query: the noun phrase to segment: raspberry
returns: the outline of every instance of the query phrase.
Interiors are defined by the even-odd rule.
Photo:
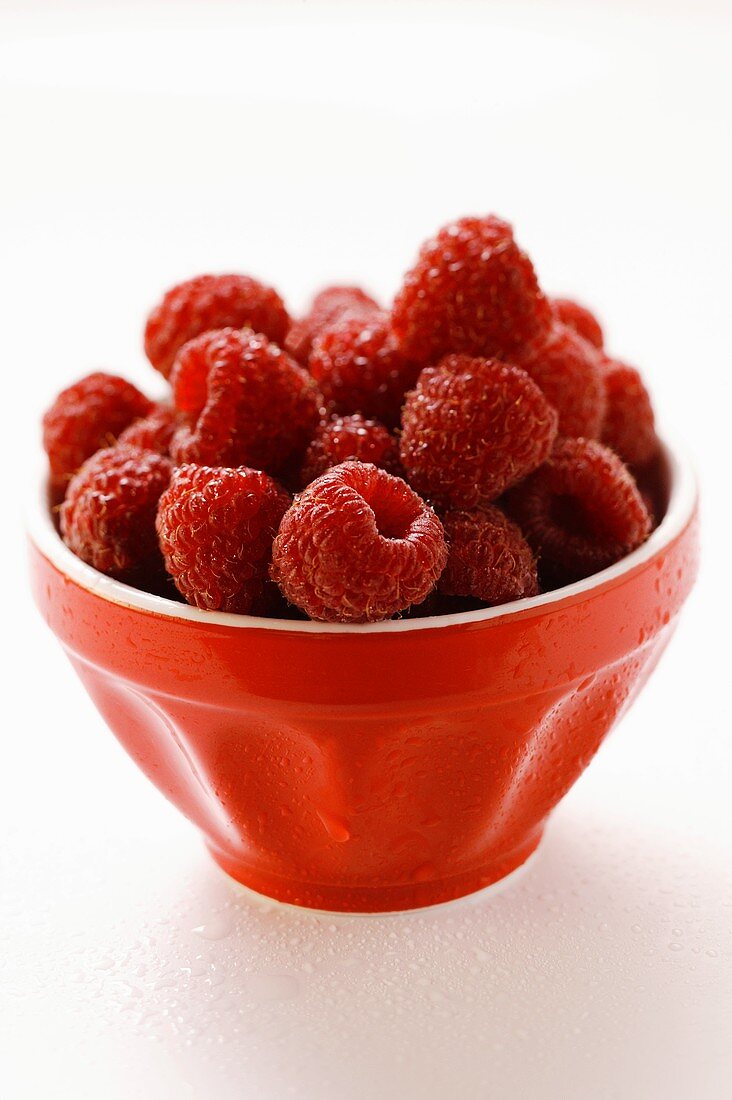
[[[164,455],[168,455],[171,441],[177,425],[177,420],[174,410],[167,406],[160,404],[153,408],[149,415],[135,421],[124,430],[119,437],[119,443],[125,445],[144,450],[149,450]]]
[[[415,490],[444,507],[469,509],[489,502],[537,468],[550,454],[557,430],[557,415],[538,387],[522,369],[494,360],[455,355],[446,357],[437,367],[425,368],[404,406],[400,451],[402,463]]]
[[[530,375],[556,410],[559,418],[558,429],[561,435],[573,437],[597,438],[600,434],[605,407],[605,393],[599,353],[572,329],[556,323],[547,338],[521,353],[513,360]]]
[[[87,459],[99,449],[114,443],[119,434],[134,420],[147,415],[153,408],[153,403],[133,385],[120,377],[97,371],[85,377],[60,393],[43,417],[43,443],[49,458],[52,484],[55,491],[62,492],[71,477]]]
[[[544,465],[508,496],[506,506],[538,556],[541,576],[547,587],[557,587],[586,577],[613,564],[645,541],[650,531],[650,518],[634,480],[619,458],[609,449],[595,441],[580,439],[563,439],[557,444],[551,457]]]
[[[657,450],[653,458],[642,465],[632,467],[632,474],[649,514],[654,529],[663,518],[666,512],[668,503],[668,491],[667,474],[661,450],[660,442],[657,441]]]
[[[319,427],[306,453],[301,472],[300,484],[304,487],[332,467],[349,460],[367,462],[398,475],[401,469],[396,441],[386,427],[377,421],[364,419],[360,414],[345,417],[333,417]]]
[[[182,421],[190,426],[194,424],[204,407],[207,399],[207,383],[210,367],[209,350],[211,346],[220,344],[222,329],[208,331],[189,341],[178,351],[169,378],[173,394],[173,404]]]
[[[552,305],[556,318],[563,324],[574,330],[579,336],[598,349],[602,349],[604,341],[603,331],[599,322],[592,312],[584,306],[574,300],[563,298],[552,299]]]
[[[208,274],[193,278],[170,289],[149,315],[144,334],[145,351],[152,365],[165,376],[169,376],[177,352],[187,341],[208,330],[229,327],[239,328],[248,326],[277,343],[283,342],[291,322],[282,300],[273,289],[248,276],[235,274],[213,275]]]
[[[313,341],[320,332],[348,316],[359,316],[365,321],[381,312],[380,307],[374,299],[360,288],[353,286],[331,286],[323,289],[314,298],[308,312],[302,319],[292,324],[285,341],[285,350],[305,366],[307,364]]]
[[[541,291],[531,262],[515,243],[511,226],[493,215],[485,217],[467,217],[442,228],[435,237],[424,244],[415,265],[408,273],[394,303],[392,314],[392,326],[403,354],[424,364],[435,361],[446,354],[463,353],[481,356],[505,356],[538,337],[551,323],[551,306]]]
[[[606,392],[606,407],[601,436],[602,442],[612,449],[625,462],[635,466],[643,465],[657,455],[659,444],[655,429],[654,413],[649,395],[637,370],[621,361],[606,359],[603,364],[603,375]]]
[[[501,604],[538,594],[537,566],[531,550],[519,528],[496,507],[488,505],[481,509],[449,512],[442,517],[449,548],[448,563],[438,583],[438,591],[447,596],[473,597],[493,605]]]
[[[652,494],[647,490],[641,490],[639,489],[641,497],[648,513],[652,531],[657,525],[657,507],[656,502]]]
[[[276,474],[291,460],[300,461],[320,419],[322,398],[313,379],[278,347],[259,334],[228,328],[196,340],[196,371],[205,372],[205,403],[199,412],[195,408],[198,398],[182,410],[192,423],[181,428],[172,439],[171,452],[176,464],[192,463],[214,466],[249,466]],[[174,399],[180,400],[180,362],[176,369]],[[187,392],[202,392],[201,378],[197,377]]]
[[[160,556],[155,530],[155,516],[159,498],[169,482],[173,467],[167,458],[149,451],[119,445],[98,451],[83,465],[70,482],[60,514],[61,533],[65,542],[76,555],[101,572],[127,581],[149,570],[156,571]]]
[[[280,522],[290,503],[289,495],[266,473],[242,467],[234,469],[184,465],[175,470],[170,485],[160,499],[157,518],[157,530],[166,566],[178,589],[188,602],[200,608],[240,613],[263,613],[270,609],[278,593],[268,576],[273,540]]]
[[[331,469],[312,483],[295,501],[283,519],[273,547],[272,575],[286,598],[318,621],[361,623],[380,621],[421,602],[432,590],[448,559],[442,525],[436,515],[404,481],[370,464],[349,461]]]
[[[397,346],[384,313],[368,318],[350,316],[322,332],[315,338],[309,361],[310,372],[319,384],[325,398],[340,414],[359,413],[382,421],[392,428],[398,424],[405,394],[415,384],[421,368],[403,355]]]

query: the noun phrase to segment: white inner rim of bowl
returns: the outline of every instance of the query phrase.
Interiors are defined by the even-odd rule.
[[[28,532],[35,546],[64,574],[87,590],[114,603],[172,618],[240,629],[258,629],[296,633],[341,634],[390,633],[444,628],[457,625],[479,623],[539,608],[581,594],[610,582],[649,560],[681,532],[690,518],[696,499],[696,482],[691,465],[682,448],[664,434],[664,452],[669,478],[669,501],[664,519],[643,545],[610,567],[574,584],[535,597],[481,610],[413,619],[389,620],[372,624],[328,624],[310,621],[275,619],[202,610],[136,589],[103,575],[76,557],[65,545],[54,527],[47,501],[47,465],[44,454],[34,503],[30,506],[27,522]]]

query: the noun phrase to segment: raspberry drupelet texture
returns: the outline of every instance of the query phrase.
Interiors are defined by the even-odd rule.
[[[654,530],[657,525],[657,507],[656,502],[652,494],[647,490],[643,490],[639,489],[642,499],[648,513],[651,529]]]
[[[326,622],[361,623],[382,621],[423,600],[432,591],[447,561],[447,551],[442,524],[436,515],[404,481],[370,464],[349,461],[328,471],[314,482],[298,497],[284,517],[274,543],[272,575],[287,600],[304,610],[312,619]]]
[[[405,356],[425,364],[451,353],[504,357],[537,338],[552,323],[551,305],[540,289],[531,261],[515,242],[511,226],[493,215],[485,217],[466,217],[442,228],[435,237],[424,244],[415,265],[408,273],[393,305],[392,326],[398,342]]]
[[[60,393],[43,417],[43,443],[49,459],[52,485],[55,495],[62,494],[69,480],[87,458],[101,448],[113,444],[121,432],[133,421],[148,414],[154,407],[153,403],[134,386],[123,378],[102,372],[95,372],[83,378]]]
[[[169,486],[160,499],[157,517],[157,531],[166,567],[178,590],[189,603],[203,609],[242,613],[266,614],[274,605],[279,595],[269,576],[273,541],[282,517],[290,505],[290,497],[281,486],[265,473],[247,468],[215,468],[184,464],[175,471]]]
[[[546,338],[527,348],[516,356],[514,361],[527,371],[556,410],[559,418],[558,428],[560,435],[572,437],[598,438],[601,431],[605,407],[605,392],[600,353],[568,326],[556,323]]]
[[[653,459],[659,450],[659,442],[656,434],[654,413],[650,397],[637,370],[621,361],[606,359],[603,363],[603,375],[606,393],[606,408],[602,429],[601,440],[625,462],[634,466],[641,466]]]
[[[359,317],[365,321],[380,314],[381,308],[374,298],[358,287],[337,285],[324,288],[313,298],[308,313],[301,319],[293,323],[285,341],[285,349],[303,365],[307,365],[313,341],[323,330],[348,317]]]
[[[163,455],[168,455],[172,438],[177,426],[176,412],[170,407],[159,403],[147,416],[135,421],[120,434],[118,443],[146,450],[150,450]]]
[[[165,376],[169,376],[177,352],[187,341],[208,330],[229,327],[239,328],[247,326],[278,344],[283,342],[290,325],[290,319],[282,300],[275,290],[246,275],[232,274],[215,275],[207,274],[193,278],[170,289],[148,317],[144,335],[145,351],[152,365]]]
[[[497,360],[455,355],[444,358],[438,366],[425,368],[405,404],[399,454],[410,483],[420,494],[444,508],[469,509],[489,503],[538,467],[550,454],[557,432],[557,414],[539,388],[523,370]]]
[[[538,558],[541,578],[545,587],[556,587],[577,581],[609,566],[643,543],[650,532],[651,522],[647,510],[633,478],[619,458],[606,447],[593,440],[564,439],[558,442],[549,460],[536,472],[507,496],[505,503],[509,514],[515,519]]]
[[[398,475],[401,470],[397,443],[394,437],[384,425],[375,420],[367,420],[359,414],[345,417],[334,416],[318,428],[306,452],[300,475],[300,484],[305,487],[328,469],[349,460],[367,462]]]
[[[211,362],[208,349],[220,346],[222,333],[227,330],[216,329],[205,332],[187,342],[177,353],[169,378],[172,390],[174,407],[181,421],[189,426],[193,425],[204,407],[207,399],[207,385]]]
[[[555,315],[560,322],[572,329],[585,340],[597,349],[603,349],[604,337],[602,328],[596,317],[588,308],[573,300],[565,298],[556,298],[551,301]]]
[[[321,418],[322,397],[312,377],[276,345],[255,332],[228,328],[198,340],[195,370],[191,367],[186,394],[196,393],[196,398],[183,403],[177,365],[173,395],[179,411],[189,422],[174,435],[170,451],[177,465],[188,463],[213,466],[248,466],[277,475],[289,462],[300,462]],[[201,393],[205,393],[204,405],[197,409]]]
[[[172,464],[166,457],[132,447],[120,445],[98,451],[84,464],[70,482],[60,513],[62,539],[76,555],[99,571],[115,578],[144,585],[138,578],[158,572],[162,564],[155,529],[155,518],[159,498],[167,486],[172,472]]]
[[[537,567],[533,554],[520,529],[498,507],[487,505],[480,509],[447,512],[442,518],[449,549],[447,565],[438,583],[438,591],[447,596],[473,597],[492,605],[496,605],[539,594]]]
[[[397,346],[386,316],[374,314],[370,319],[352,315],[321,332],[314,341],[309,361],[310,372],[319,384],[325,400],[340,414],[360,413],[380,420],[392,428],[398,424],[406,392],[416,383],[421,367],[404,356]]]

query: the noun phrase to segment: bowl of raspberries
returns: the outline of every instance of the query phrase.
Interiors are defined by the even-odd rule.
[[[169,289],[147,318],[143,347],[165,393],[153,399],[116,374],[94,372],[61,391],[43,418],[44,470],[29,529],[35,599],[107,723],[144,772],[202,831],[213,857],[234,879],[271,898],[317,909],[356,912],[401,911],[449,901],[505,880],[533,855],[549,816],[642,686],[665,648],[695,578],[698,553],[696,488],[687,461],[657,433],[652,404],[638,370],[609,354],[596,316],[573,300],[547,297],[508,222],[487,216],[460,218],[426,241],[388,308],[358,286],[327,286],[295,320],[276,291],[248,275],[202,275]]]

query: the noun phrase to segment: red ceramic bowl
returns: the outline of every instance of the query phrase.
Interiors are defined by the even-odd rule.
[[[232,877],[267,896],[316,909],[377,912],[410,909],[454,899],[497,882],[522,865],[538,845],[548,815],[587,765],[608,731],[645,682],[668,642],[696,575],[698,552],[696,488],[688,465],[667,449],[664,460],[670,498],[665,518],[645,545],[612,568],[556,592],[478,612],[354,627],[253,618],[201,611],[112,582],[73,556],[53,529],[44,484],[31,524],[32,577],[36,600],[102,715],[139,767],[202,831],[213,857]]]

